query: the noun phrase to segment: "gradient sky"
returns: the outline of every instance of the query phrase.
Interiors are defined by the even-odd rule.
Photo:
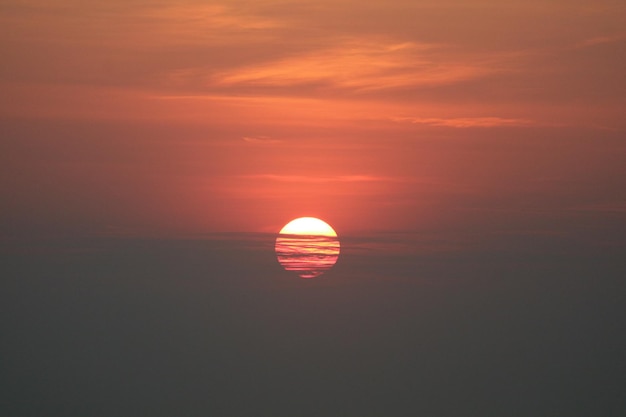
[[[625,77],[626,11],[622,1],[439,1],[435,2],[387,1],[364,5],[354,1],[179,1],[30,1],[4,1],[0,7],[2,158],[2,231],[10,236],[36,234],[172,235],[221,231],[276,231],[292,218],[308,214],[324,218],[340,232],[396,231],[526,233],[564,234],[611,230],[616,219],[623,226],[626,207]]]
[[[624,417],[626,408],[626,75],[626,3],[622,0],[423,0],[175,1],[159,0],[1,0],[0,15],[0,417],[500,417]],[[279,266],[274,250],[276,234],[288,221],[306,215],[326,220],[339,234],[341,253],[335,267],[316,279],[301,279]]]

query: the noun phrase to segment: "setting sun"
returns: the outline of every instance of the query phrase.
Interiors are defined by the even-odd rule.
[[[302,278],[315,278],[332,268],[337,261],[340,251],[340,244],[336,233],[330,225],[319,219],[311,217],[301,217],[290,222],[282,228],[276,240],[275,251],[279,262],[285,270],[295,272]]]

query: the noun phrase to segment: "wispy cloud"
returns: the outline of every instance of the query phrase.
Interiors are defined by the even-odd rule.
[[[376,90],[410,86],[444,85],[483,76],[498,71],[495,67],[483,65],[483,62],[444,59],[443,55],[435,57],[444,47],[440,45],[423,44],[412,42],[383,41],[374,39],[353,39],[325,48],[260,64],[236,68],[216,74],[211,78],[211,82],[220,86],[240,86],[291,87],[301,85],[316,85],[357,90]]]
[[[246,14],[237,9],[221,4],[177,4],[153,9],[145,14],[156,19],[174,21],[180,24],[188,23],[211,24],[212,29],[232,28],[253,29],[260,29],[273,28],[278,26],[278,22],[274,19]]]
[[[529,126],[535,124],[533,121],[526,119],[494,117],[474,117],[452,118],[430,118],[408,117],[395,117],[391,119],[396,122],[445,127],[465,128],[484,127]]]
[[[251,42],[257,42],[262,39],[272,39],[274,30],[282,26],[282,22],[269,16],[261,16],[246,12],[246,8],[238,8],[222,4],[179,4],[145,9],[140,17],[149,28],[158,29],[159,33],[167,44],[189,45],[216,44],[232,44],[244,41]]]
[[[242,138],[244,142],[257,145],[268,145],[277,144],[283,142],[280,140],[271,138],[267,136],[246,136]]]
[[[581,48],[591,47],[599,45],[614,43],[619,42],[626,41],[626,33],[622,33],[620,34],[606,35],[589,38],[577,44],[576,47]]]
[[[75,2],[69,1],[47,2],[40,0],[32,0],[7,8],[7,15],[0,15],[0,21],[11,29],[32,39],[45,39],[50,42],[66,42],[71,45],[84,44],[101,46],[111,44],[121,49],[143,46],[152,48],[166,46],[198,45],[208,42],[231,43],[260,36],[280,26],[281,22],[269,16],[261,16],[246,12],[246,9],[233,7],[227,4],[164,4],[144,2]]]
[[[282,182],[305,183],[352,183],[357,182],[361,183],[366,182],[401,182],[414,181],[409,178],[389,177],[366,175],[350,175],[328,176],[316,176],[306,175],[308,176],[294,175],[262,174],[257,175],[253,175],[241,176],[242,179],[257,180],[264,180]]]

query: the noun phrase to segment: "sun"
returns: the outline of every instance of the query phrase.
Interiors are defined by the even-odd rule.
[[[302,217],[291,221],[281,229],[276,239],[275,249],[278,262],[282,265],[285,270],[295,272],[302,278],[314,278],[331,269],[337,261],[340,253],[340,243],[336,233],[330,225],[319,219],[311,217]]]
[[[300,235],[322,236],[337,237],[337,234],[331,226],[322,220],[312,217],[302,217],[293,220],[287,224],[280,230],[279,234]]]

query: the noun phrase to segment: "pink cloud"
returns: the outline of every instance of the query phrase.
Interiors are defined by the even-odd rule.
[[[338,45],[334,45],[317,50],[262,63],[228,70],[214,75],[210,82],[220,86],[251,86],[288,87],[311,84],[322,84],[330,87],[359,90],[378,90],[408,86],[443,85],[480,77],[499,71],[496,66],[487,66],[477,60],[452,59],[440,53],[445,47],[440,45],[373,39],[348,39]]]
[[[441,118],[397,117],[392,118],[393,121],[424,125],[461,128],[484,127],[524,126],[534,125],[535,123],[527,119],[494,117],[472,117],[450,118]]]

